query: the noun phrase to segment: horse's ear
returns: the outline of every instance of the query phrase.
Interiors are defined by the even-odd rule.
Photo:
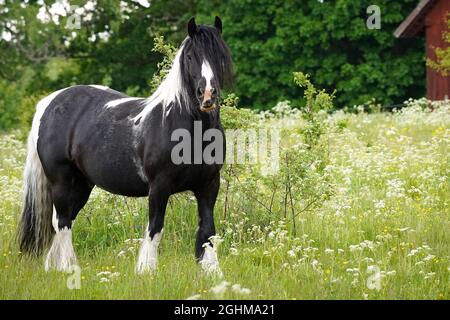
[[[189,20],[188,25],[188,33],[191,38],[193,38],[197,31],[197,26],[195,21],[195,17],[193,17]]]
[[[222,32],[222,23],[221,19],[217,16],[215,16],[215,19],[214,24],[215,28],[219,31],[220,35]]]

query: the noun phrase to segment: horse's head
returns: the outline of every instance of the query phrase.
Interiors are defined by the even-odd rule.
[[[180,60],[182,75],[187,86],[191,99],[195,101],[200,111],[207,112],[216,108],[221,90],[226,85],[231,85],[233,74],[232,62],[230,52],[228,47],[221,36],[222,28],[222,23],[219,17],[215,18],[214,26],[196,25],[194,17],[188,23],[188,36],[184,42]]]

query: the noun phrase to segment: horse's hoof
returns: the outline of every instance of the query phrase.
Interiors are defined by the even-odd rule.
[[[146,264],[138,263],[135,270],[136,274],[140,275],[145,274],[150,274],[155,272],[157,267],[156,261],[155,263]]]
[[[199,263],[206,274],[220,277],[220,278],[224,276],[220,268],[218,260],[216,250],[208,243],[203,244],[204,249],[204,253]]]
[[[51,261],[51,262],[47,260],[45,263],[45,271],[48,272],[54,271],[66,273],[73,273],[75,269],[80,267],[77,264],[76,260],[69,263],[62,263],[58,261]]]
[[[52,245],[46,257],[45,264],[45,271],[48,272],[54,270],[62,272],[70,273],[74,271],[74,267],[77,266],[77,261],[75,253],[73,249],[71,238],[71,233],[70,229],[65,228],[55,234]]]
[[[138,260],[135,270],[137,274],[151,273],[155,271],[157,266],[158,256],[158,247],[162,237],[163,229],[158,233],[157,233],[151,238],[147,227],[146,233],[140,248]]]
[[[210,265],[200,262],[202,269],[205,274],[210,276],[214,276],[219,278],[223,278],[223,273],[219,267],[214,266]]]

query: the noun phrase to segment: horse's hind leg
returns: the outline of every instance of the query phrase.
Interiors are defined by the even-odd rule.
[[[88,200],[92,188],[80,173],[67,165],[58,171],[57,179],[51,183],[52,198],[54,203],[52,224],[56,233],[53,240],[52,245],[47,255],[45,263],[45,270],[55,269],[59,271],[68,272],[72,272],[71,267],[76,264],[76,257],[72,243],[72,222]]]

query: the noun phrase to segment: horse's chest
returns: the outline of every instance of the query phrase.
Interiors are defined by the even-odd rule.
[[[222,165],[216,164],[208,165],[204,164],[200,164],[196,165],[191,164],[191,165],[176,166],[172,167],[171,171],[167,173],[166,177],[170,180],[171,185],[174,192],[179,192],[187,190],[195,190],[203,187],[210,184],[210,183],[218,174],[220,170]]]

